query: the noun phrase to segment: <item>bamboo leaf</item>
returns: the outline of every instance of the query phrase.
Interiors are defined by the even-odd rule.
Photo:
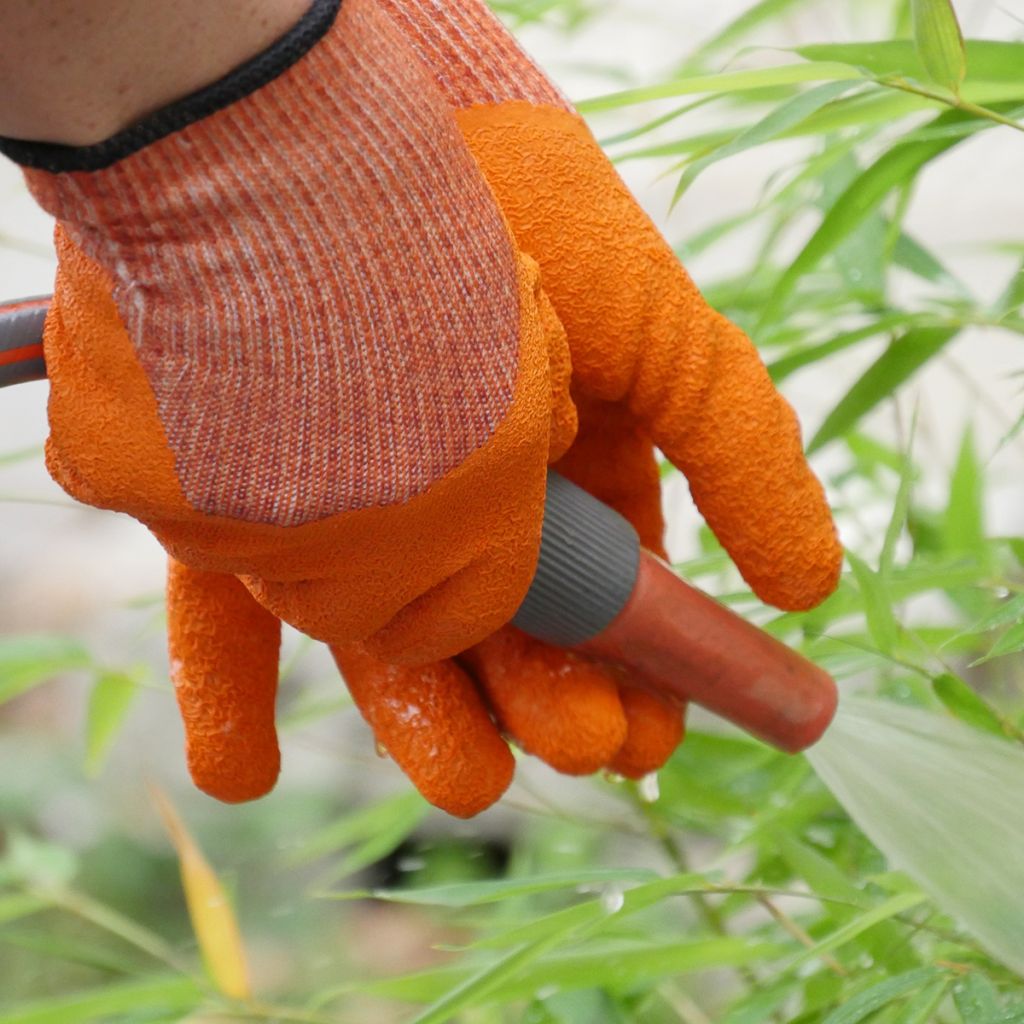
[[[952,674],[944,673],[933,679],[933,690],[940,701],[952,714],[976,728],[1005,738],[1007,733],[1000,715],[993,709],[962,680]]]
[[[209,975],[219,990],[229,997],[243,999],[251,996],[246,959],[241,936],[234,913],[221,883],[170,801],[161,791],[153,788],[153,796],[178,856],[186,902],[193,929]]]
[[[853,385],[828,416],[808,445],[808,452],[813,453],[847,432],[882,401],[894,394],[899,387],[950,343],[960,331],[955,328],[921,328],[908,331],[890,345]]]
[[[900,630],[892,609],[892,599],[882,578],[868,567],[866,563],[851,552],[847,552],[847,557],[854,574],[864,602],[864,610],[872,640],[883,654],[891,655],[898,644]]]
[[[753,70],[684,77],[657,85],[619,92],[586,100],[577,105],[581,113],[591,113],[684,95],[707,93],[722,94],[746,91],[774,89],[780,86],[795,85],[817,81],[864,80],[864,76],[859,69],[837,62],[809,62]]]
[[[840,927],[802,952],[787,965],[787,971],[791,971],[802,965],[851,941],[870,928],[883,921],[888,920],[919,905],[927,900],[927,895],[916,891],[899,893]]]
[[[836,200],[811,238],[780,278],[767,302],[759,323],[759,329],[764,329],[778,320],[800,281],[838,247],[882,202],[895,187],[909,185],[927,164],[941,154],[957,145],[962,139],[941,138],[929,141],[905,141],[898,143],[855,179]],[[969,116],[957,110],[939,116],[929,124],[932,128],[957,125]]]
[[[950,984],[950,979],[941,977],[926,986],[915,995],[908,999],[897,1016],[892,1019],[891,1024],[927,1024],[933,1020],[933,1016],[945,997]]]
[[[677,202],[701,173],[716,162],[776,139],[784,133],[804,121],[811,115],[854,87],[858,83],[847,81],[833,81],[824,83],[801,93],[774,109],[763,119],[740,133],[729,142],[690,164],[682,176],[676,190],[673,202]]]
[[[972,972],[953,986],[953,999],[959,1014],[965,1024],[1001,1024],[1006,1018],[1000,1006],[997,993],[990,981],[978,972]]]
[[[86,720],[86,738],[85,771],[89,777],[96,777],[102,768],[109,750],[126,715],[138,692],[138,683],[132,676],[122,673],[102,673],[94,684],[89,699]]]
[[[87,651],[74,639],[56,635],[17,636],[0,638],[0,704],[16,697],[64,672],[91,667],[91,659]]]
[[[823,1024],[858,1024],[874,1013],[902,997],[912,993],[941,977],[940,971],[932,966],[909,971],[887,979],[857,994],[838,1009],[824,1019]]]
[[[605,884],[642,883],[658,878],[653,871],[638,869],[583,869],[579,871],[491,881],[457,883],[413,889],[375,890],[370,894],[376,899],[397,903],[454,908],[477,906],[559,890],[578,890],[582,887],[600,886]],[[366,894],[338,893],[345,899]]]
[[[964,433],[951,479],[949,496],[943,523],[943,541],[947,550],[955,552],[975,551],[985,545],[983,480],[982,471],[976,455],[972,429],[969,425]]]
[[[922,62],[931,80],[957,95],[967,72],[965,44],[957,17],[951,0],[912,0],[912,12],[915,44]]]
[[[139,1015],[141,1011],[152,1013],[174,1013],[183,1015],[197,1007],[203,997],[194,982],[186,978],[174,977],[142,980],[110,985],[82,992],[4,1008],[0,1017],[1,1024],[84,1024],[91,1021],[107,1021],[125,1014]]]

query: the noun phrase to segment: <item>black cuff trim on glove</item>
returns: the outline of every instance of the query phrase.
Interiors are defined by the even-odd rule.
[[[159,140],[226,107],[252,93],[279,76],[299,60],[324,36],[334,23],[342,0],[313,0],[309,10],[296,25],[267,49],[218,80],[194,93],[161,109],[128,128],[99,143],[79,147],[60,144],[0,138],[0,152],[22,166],[51,172],[92,171],[101,170]]]

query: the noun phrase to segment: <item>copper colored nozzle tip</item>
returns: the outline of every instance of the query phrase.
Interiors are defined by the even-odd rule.
[[[830,723],[837,709],[838,693],[834,680],[820,668],[679,578],[668,566],[646,551],[642,554],[636,587],[622,611],[601,634],[579,646],[584,652],[629,666],[652,688],[700,705],[786,752],[796,753],[816,743]]]

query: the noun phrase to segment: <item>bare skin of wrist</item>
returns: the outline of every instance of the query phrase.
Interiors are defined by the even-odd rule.
[[[103,141],[154,111],[214,81],[268,47],[297,23],[310,6],[310,0],[177,0],[173,4],[147,0],[0,0],[0,136],[81,146]]]

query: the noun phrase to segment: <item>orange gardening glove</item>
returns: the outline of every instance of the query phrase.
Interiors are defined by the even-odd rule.
[[[588,772],[605,765],[634,776],[659,766],[682,736],[681,709],[635,688],[615,670],[533,642],[507,626],[531,582],[539,543],[546,468],[551,464],[631,518],[646,545],[658,551],[662,529],[654,444],[687,475],[697,504],[756,592],[781,608],[809,608],[833,590],[840,554],[822,489],[804,462],[796,421],[744,334],[706,306],[654,226],[637,206],[578,116],[477,0],[317,0],[288,36],[236,72],[100,145],[82,148],[5,141],[0,148],[24,165],[34,196],[58,219],[59,274],[44,342],[51,383],[48,467],[80,501],[127,512],[145,523],[172,556],[169,590],[172,672],[186,725],[190,769],[198,785],[224,800],[248,799],[271,788],[279,768],[273,721],[280,619],[331,645],[357,703],[381,741],[429,800],[458,815],[473,814],[498,798],[512,775],[512,760],[502,732],[564,772]]]

